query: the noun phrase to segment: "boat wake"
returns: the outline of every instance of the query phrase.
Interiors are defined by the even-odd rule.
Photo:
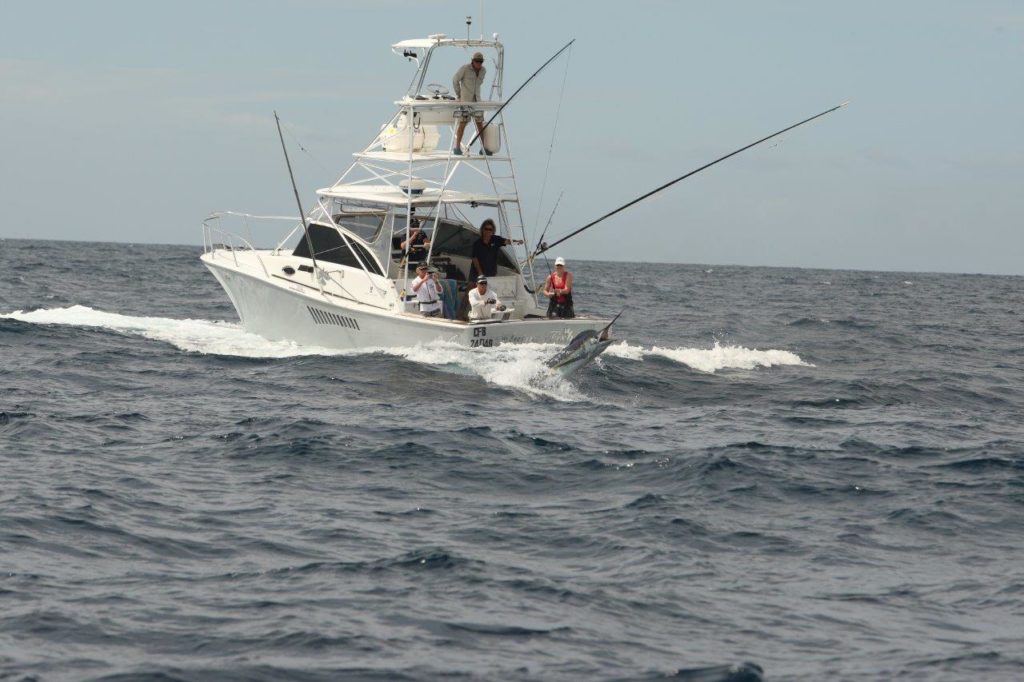
[[[546,395],[558,400],[571,401],[584,399],[572,385],[551,372],[544,362],[561,347],[554,344],[529,343],[486,348],[469,348],[446,341],[408,347],[387,347],[344,350],[301,345],[288,341],[272,341],[245,331],[239,323],[220,321],[133,316],[101,311],[85,306],[75,305],[69,307],[0,314],[0,318],[42,325],[61,325],[102,329],[167,343],[182,351],[204,354],[257,359],[276,359],[305,356],[363,356],[384,354],[450,373],[479,376],[487,382],[511,389]]]
[[[345,350],[300,345],[289,341],[272,341],[245,331],[237,322],[133,316],[101,311],[82,305],[0,314],[0,318],[42,325],[61,325],[102,329],[141,337],[169,344],[182,351],[203,354],[260,359],[274,359],[304,356],[353,356],[385,354],[443,371],[478,376],[491,384],[568,401],[584,399],[570,382],[552,372],[545,363],[561,346],[554,344],[531,343],[500,346],[496,348],[468,348],[452,343],[438,342],[410,347],[373,348]],[[604,356],[642,362],[647,357],[661,357],[705,373],[728,369],[751,369],[790,365],[811,366],[794,353],[782,350],[760,350],[715,344],[713,348],[643,348],[623,341],[610,345]]]
[[[96,310],[86,306],[75,305],[64,308],[42,309],[27,312],[19,311],[0,315],[0,319],[11,319],[34,324],[72,326],[104,329],[168,343],[180,350],[205,354],[253,358],[282,358],[309,355],[344,355],[346,351],[304,346],[288,341],[271,341],[247,332],[237,323],[219,321],[132,316]]]

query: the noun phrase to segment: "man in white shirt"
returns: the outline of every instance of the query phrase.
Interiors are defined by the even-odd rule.
[[[469,320],[474,321],[490,319],[492,310],[505,311],[506,305],[502,304],[495,293],[488,291],[488,283],[486,277],[482,276],[477,279],[477,287],[468,291],[468,299],[470,307]]]
[[[420,313],[427,317],[442,317],[442,304],[440,299],[442,290],[436,269],[430,274],[427,263],[421,263],[417,268],[417,277],[412,283],[411,290],[416,296]]]

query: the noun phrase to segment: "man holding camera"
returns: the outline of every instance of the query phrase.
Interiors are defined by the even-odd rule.
[[[442,289],[436,268],[430,267],[425,263],[420,263],[417,269],[417,278],[412,282],[411,290],[416,296],[420,313],[426,317],[441,317],[443,308],[441,300]]]
[[[500,302],[496,294],[488,290],[488,283],[486,277],[480,276],[477,280],[477,286],[468,292],[468,300],[470,308],[469,321],[476,321],[491,319],[492,308],[501,311],[506,310],[506,306]]]

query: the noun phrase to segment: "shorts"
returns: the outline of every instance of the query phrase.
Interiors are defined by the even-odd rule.
[[[471,117],[479,121],[482,121],[484,117],[484,113],[482,110],[474,109],[469,105],[457,108],[455,112],[455,119],[463,121],[468,121]]]
[[[571,300],[561,304],[557,303],[553,296],[549,301],[547,313],[547,318],[572,319],[575,317],[573,305]]]

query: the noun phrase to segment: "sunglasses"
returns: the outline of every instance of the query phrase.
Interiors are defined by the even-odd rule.
[[[482,63],[485,61],[483,60],[474,59],[473,62],[474,63]]]

